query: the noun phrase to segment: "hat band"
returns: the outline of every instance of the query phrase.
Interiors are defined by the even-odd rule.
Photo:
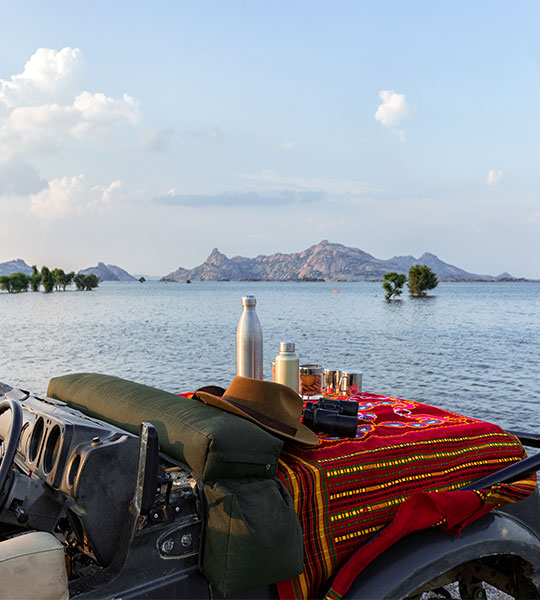
[[[242,404],[235,402],[225,396],[222,398],[230,404],[241,410],[261,423],[278,431],[293,436],[297,433],[298,428],[290,426],[267,415],[259,412]]]

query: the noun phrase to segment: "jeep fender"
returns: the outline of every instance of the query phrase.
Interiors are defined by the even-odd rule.
[[[344,598],[363,600],[401,599],[407,597],[420,587],[440,575],[464,563],[492,555],[517,555],[532,565],[536,573],[540,572],[540,538],[519,520],[507,514],[499,512],[492,512],[467,526],[459,536],[452,536],[438,529],[423,530],[409,535],[399,541],[369,564],[356,579]]]

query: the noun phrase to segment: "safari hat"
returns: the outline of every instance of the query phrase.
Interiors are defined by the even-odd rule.
[[[311,446],[318,445],[319,439],[315,433],[299,422],[303,407],[303,402],[300,396],[288,386],[277,383],[240,376],[236,376],[222,397],[200,390],[196,391],[196,396],[203,402],[250,420],[267,430],[281,437],[292,440],[298,443]]]

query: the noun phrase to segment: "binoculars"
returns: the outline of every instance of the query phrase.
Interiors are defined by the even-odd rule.
[[[329,399],[323,399],[317,402],[307,402],[303,412],[303,424],[315,432],[324,432],[336,437],[355,437],[358,423],[358,402],[354,401],[349,401]]]

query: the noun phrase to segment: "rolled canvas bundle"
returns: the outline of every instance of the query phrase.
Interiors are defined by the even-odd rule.
[[[188,465],[199,479],[204,482],[222,479],[231,479],[248,477],[270,479],[276,475],[278,460],[283,444],[281,440],[250,422],[202,402],[113,376],[93,373],[77,373],[51,378],[46,395],[60,400],[88,415],[103,419],[138,436],[141,421],[151,422],[158,432],[161,450],[173,458]]]

